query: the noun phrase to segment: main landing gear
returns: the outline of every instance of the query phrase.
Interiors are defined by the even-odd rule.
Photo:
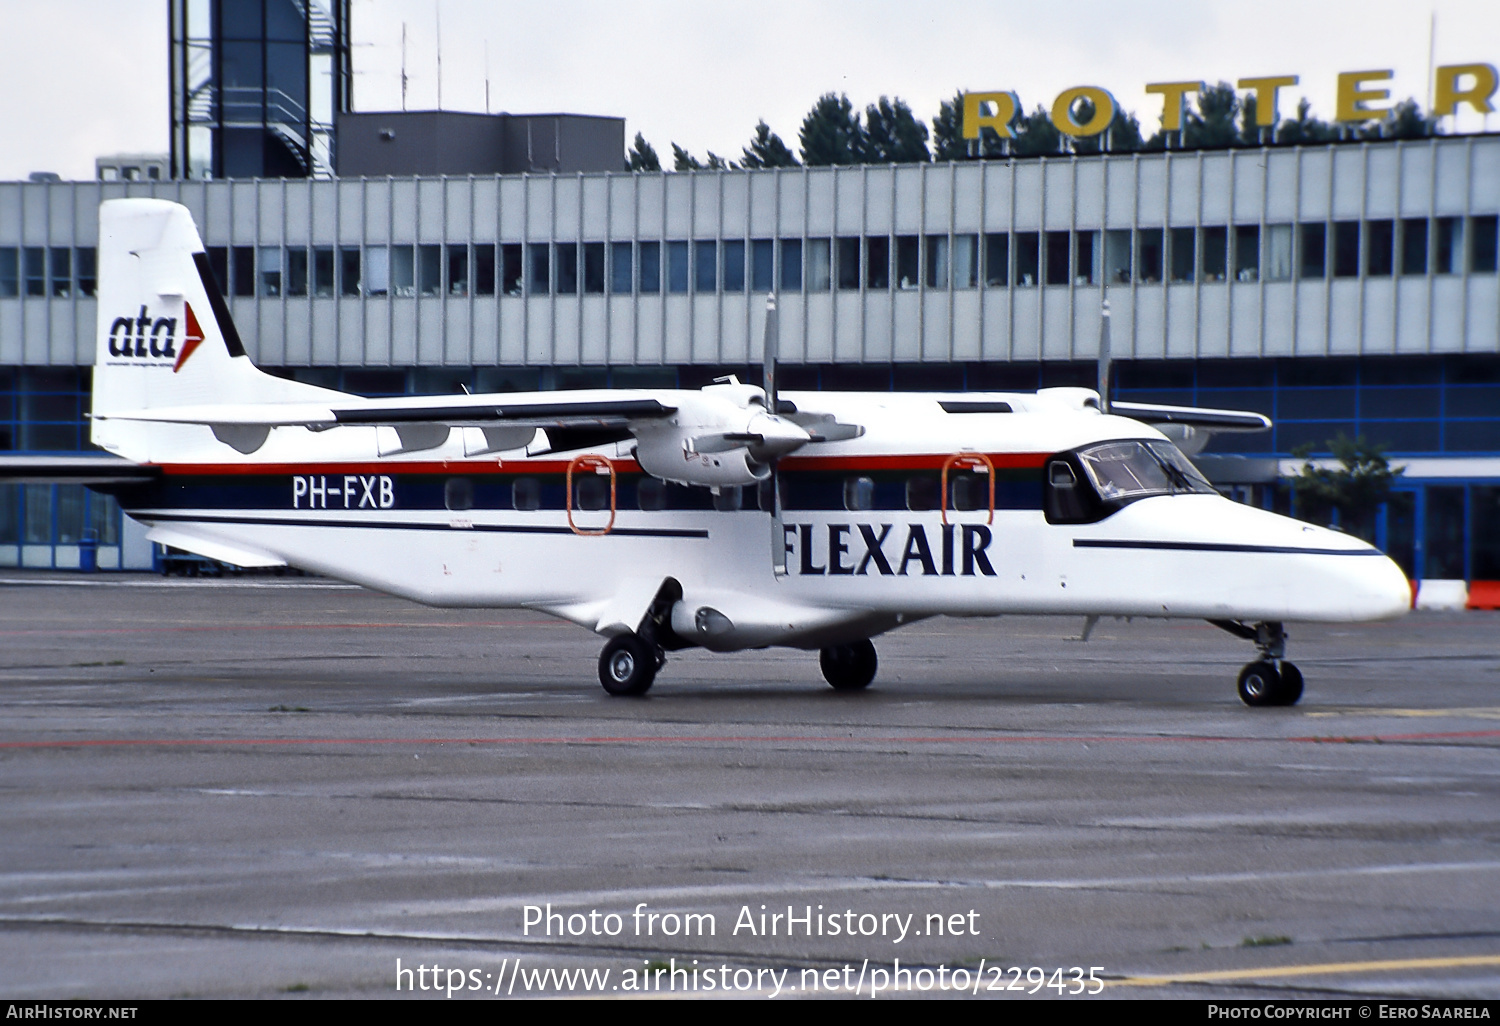
[[[1244,666],[1238,677],[1237,690],[1242,701],[1248,706],[1289,706],[1297,703],[1303,692],[1303,675],[1296,665],[1284,659],[1286,642],[1286,635],[1281,622],[1261,622],[1251,626],[1238,621],[1209,621],[1220,628],[1256,644],[1261,658]]]
[[[827,682],[836,690],[851,691],[863,689],[873,682],[879,664],[873,642],[867,639],[848,644],[827,647],[820,650],[820,666]]]
[[[609,694],[619,696],[642,696],[651,686],[658,671],[665,663],[665,652],[658,646],[650,644],[637,633],[617,635],[606,644],[599,659],[599,680]]]

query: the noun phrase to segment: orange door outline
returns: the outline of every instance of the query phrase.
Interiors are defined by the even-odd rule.
[[[983,467],[988,478],[988,524],[993,524],[995,505],[995,473],[993,461],[986,454],[974,452],[955,453],[947,457],[942,467],[941,478],[941,499],[942,521],[943,525],[948,525],[948,480],[950,468],[977,470]]]
[[[611,532],[615,523],[617,508],[616,474],[612,462],[605,457],[593,454],[584,454],[573,458],[568,464],[565,483],[566,495],[566,505],[568,524],[573,533],[582,536],[602,536]],[[603,471],[608,473],[610,488],[609,520],[604,527],[595,529],[579,527],[574,520],[573,497],[573,481],[575,469],[587,468],[595,472]]]

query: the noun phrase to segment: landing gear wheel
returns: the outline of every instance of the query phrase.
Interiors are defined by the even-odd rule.
[[[1277,700],[1282,687],[1281,675],[1274,662],[1263,660],[1247,664],[1240,672],[1237,685],[1239,695],[1245,704],[1253,707],[1268,706],[1280,704]]]
[[[657,650],[635,634],[624,634],[612,638],[603,649],[599,661],[599,680],[609,694],[617,696],[636,696],[644,694],[651,686],[662,661]]]
[[[867,639],[850,644],[826,647],[820,651],[820,667],[828,683],[836,690],[847,691],[859,690],[868,686],[874,679],[879,664],[874,644]]]
[[[1301,671],[1291,662],[1283,661],[1280,665],[1280,686],[1276,704],[1289,706],[1297,703],[1303,692],[1303,677]]]

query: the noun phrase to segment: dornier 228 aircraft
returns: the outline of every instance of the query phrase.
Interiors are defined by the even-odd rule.
[[[1407,610],[1410,586],[1397,566],[1363,541],[1221,498],[1173,442],[1201,441],[1208,431],[1268,428],[1259,414],[1116,403],[1106,412],[1092,389],[1045,389],[1033,394],[776,393],[774,303],[767,303],[766,390],[727,379],[698,390],[604,390],[369,399],[264,374],[248,360],[186,207],[135,197],[104,202],[100,214],[99,318],[91,438],[116,457],[106,466],[11,459],[10,478],[66,474],[112,493],[155,541],[246,567],[290,565],[432,605],[533,608],[604,635],[598,678],[611,695],[643,694],[672,650],[692,646],[723,652],[777,645],[819,651],[823,675],[835,689],[863,689],[876,675],[875,635],[934,615],[1064,614],[1205,619],[1255,644],[1259,655],[1240,672],[1237,691],[1248,705],[1293,704],[1302,693],[1302,673],[1285,659],[1286,621],[1374,621]]]

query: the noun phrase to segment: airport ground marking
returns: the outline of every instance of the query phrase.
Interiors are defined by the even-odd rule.
[[[1156,976],[1128,977],[1105,981],[1107,986],[1158,986],[1182,983],[1198,983],[1374,972],[1386,972],[1419,969],[1432,969],[1500,966],[1500,955],[1472,956],[1319,963],[1236,970],[1224,970]]]
[[[1153,744],[1170,743],[1329,744],[1500,739],[1500,730],[1486,730],[1355,736],[1234,737],[1205,735],[1159,736],[990,735],[693,735],[594,735],[522,737],[442,737],[340,738],[336,737],[278,738],[91,738],[0,741],[0,749],[41,748],[299,746],[388,746],[625,745],[726,743],[811,744]]]

